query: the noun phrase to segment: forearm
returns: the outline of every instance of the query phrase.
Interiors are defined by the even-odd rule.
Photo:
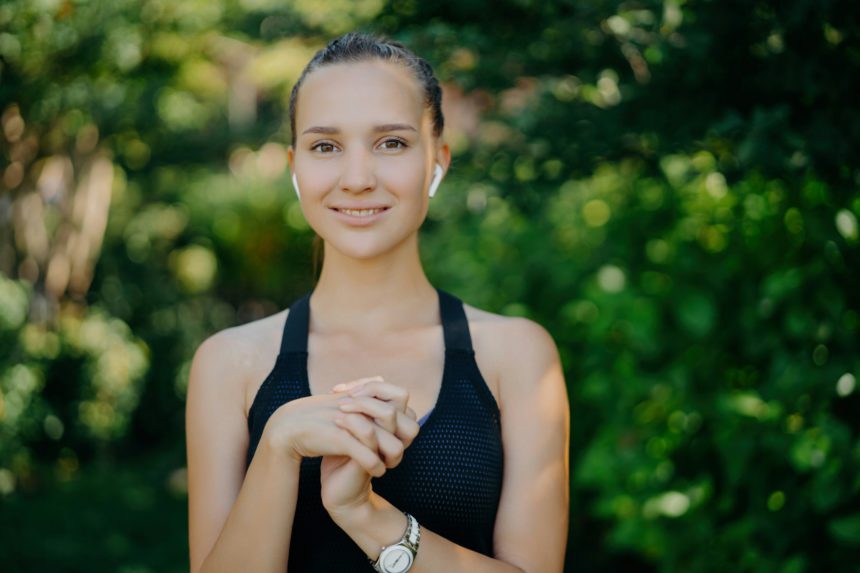
[[[300,468],[300,459],[288,455],[269,440],[264,432],[246,475],[241,489],[215,544],[201,566],[200,573],[210,573],[244,571],[284,573],[287,569],[288,554],[297,498]]]
[[[476,552],[459,545],[437,534],[421,525],[419,549],[412,567],[409,573],[432,573],[440,571],[451,573],[524,573],[521,568]],[[346,532],[368,557],[377,558],[382,547],[397,542],[406,530],[407,520],[402,511],[378,495],[373,492],[370,504],[359,509],[349,515],[332,516],[335,522]]]

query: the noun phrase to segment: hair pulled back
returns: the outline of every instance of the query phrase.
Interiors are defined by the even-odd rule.
[[[401,42],[383,37],[357,32],[349,32],[329,42],[313,56],[292,88],[289,105],[289,111],[292,146],[296,144],[296,107],[298,92],[305,79],[309,74],[323,66],[339,63],[370,61],[375,59],[398,63],[410,70],[423,88],[425,108],[429,108],[432,114],[433,136],[440,137],[444,128],[444,118],[441,108],[442,92],[438,81],[429,63],[412,52]]]

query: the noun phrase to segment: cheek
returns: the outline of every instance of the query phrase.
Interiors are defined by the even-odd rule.
[[[307,169],[302,172],[300,183],[303,195],[307,191],[308,196],[320,196],[337,186],[337,168],[320,166],[313,169]]]
[[[384,187],[391,193],[396,195],[402,200],[411,200],[421,196],[423,184],[422,170],[420,165],[396,165],[394,166],[381,167],[378,172],[378,184]]]

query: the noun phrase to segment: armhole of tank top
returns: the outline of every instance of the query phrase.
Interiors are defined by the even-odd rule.
[[[471,378],[479,397],[484,403],[489,410],[496,418],[500,419],[500,407],[495,397],[489,388],[485,378],[477,363],[474,350],[463,351],[467,357],[468,366],[472,371],[473,375]]]
[[[262,391],[272,383],[273,375],[284,355],[283,346],[283,338],[285,334],[287,322],[291,306],[287,310],[287,316],[281,329],[281,339],[279,347],[279,351],[270,370],[258,388],[248,412],[246,423],[250,432],[251,425],[258,401]]]
[[[260,385],[255,395],[250,408],[249,409],[246,421],[250,431],[251,425],[259,398],[264,389],[271,385],[275,371],[277,368],[284,355],[283,353],[279,353],[275,360],[271,369]]]

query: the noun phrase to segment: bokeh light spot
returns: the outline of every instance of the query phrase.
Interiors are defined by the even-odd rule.
[[[582,208],[583,216],[587,224],[591,227],[599,227],[604,225],[609,221],[611,214],[610,206],[604,201],[600,199],[595,199],[586,203]]]
[[[856,384],[856,379],[854,375],[846,372],[838,380],[836,386],[837,394],[842,397],[848,396],[855,390]]]

